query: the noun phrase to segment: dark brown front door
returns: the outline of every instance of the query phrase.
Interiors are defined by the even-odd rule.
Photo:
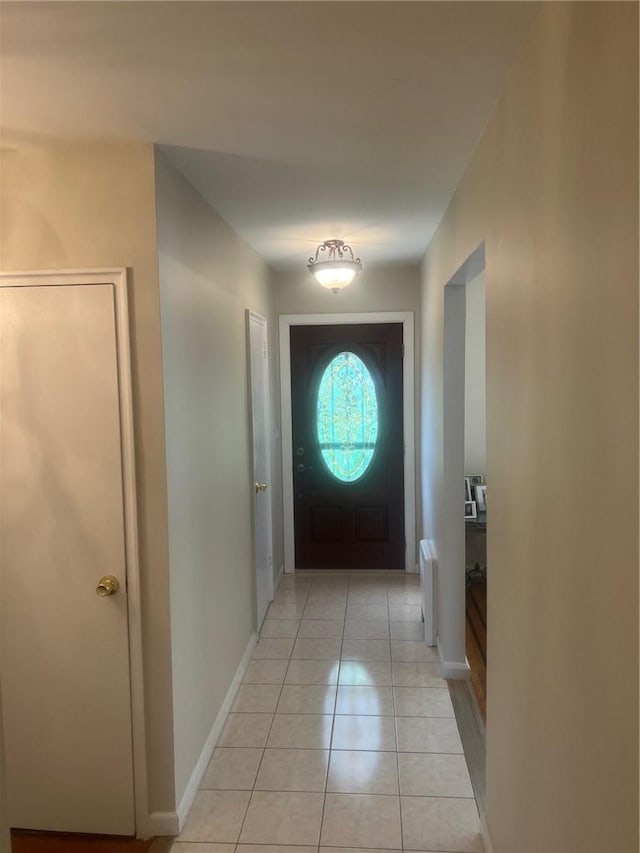
[[[322,326],[291,326],[292,417],[296,569],[404,569],[403,400],[403,358],[402,323]]]

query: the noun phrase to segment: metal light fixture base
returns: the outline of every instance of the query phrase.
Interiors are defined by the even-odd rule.
[[[318,283],[335,293],[349,285],[362,270],[362,264],[360,258],[355,258],[352,248],[342,240],[334,239],[325,241],[317,247],[315,257],[309,257],[308,269]],[[322,259],[322,253],[327,253],[326,257]]]

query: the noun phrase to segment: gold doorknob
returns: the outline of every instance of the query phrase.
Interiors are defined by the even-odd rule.
[[[112,596],[118,592],[120,585],[118,580],[114,577],[110,575],[105,575],[100,580],[96,588],[97,595],[100,597]]]
[[[256,493],[261,492],[266,492],[268,488],[267,484],[265,483],[255,483],[255,489]]]

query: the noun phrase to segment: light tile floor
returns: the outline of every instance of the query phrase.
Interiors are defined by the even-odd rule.
[[[173,853],[375,853],[404,850],[437,853],[482,853],[478,814],[447,685],[441,677],[436,651],[424,645],[418,579],[398,572],[326,573],[314,572],[283,576],[257,645],[182,833],[172,847]]]

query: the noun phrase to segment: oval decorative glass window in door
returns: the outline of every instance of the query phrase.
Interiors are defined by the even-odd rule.
[[[323,459],[332,475],[342,482],[349,483],[360,479],[371,464],[377,440],[379,423],[377,394],[372,376],[362,359],[354,353],[346,351],[336,355],[327,366],[321,378],[317,400],[316,422],[319,445]]]

